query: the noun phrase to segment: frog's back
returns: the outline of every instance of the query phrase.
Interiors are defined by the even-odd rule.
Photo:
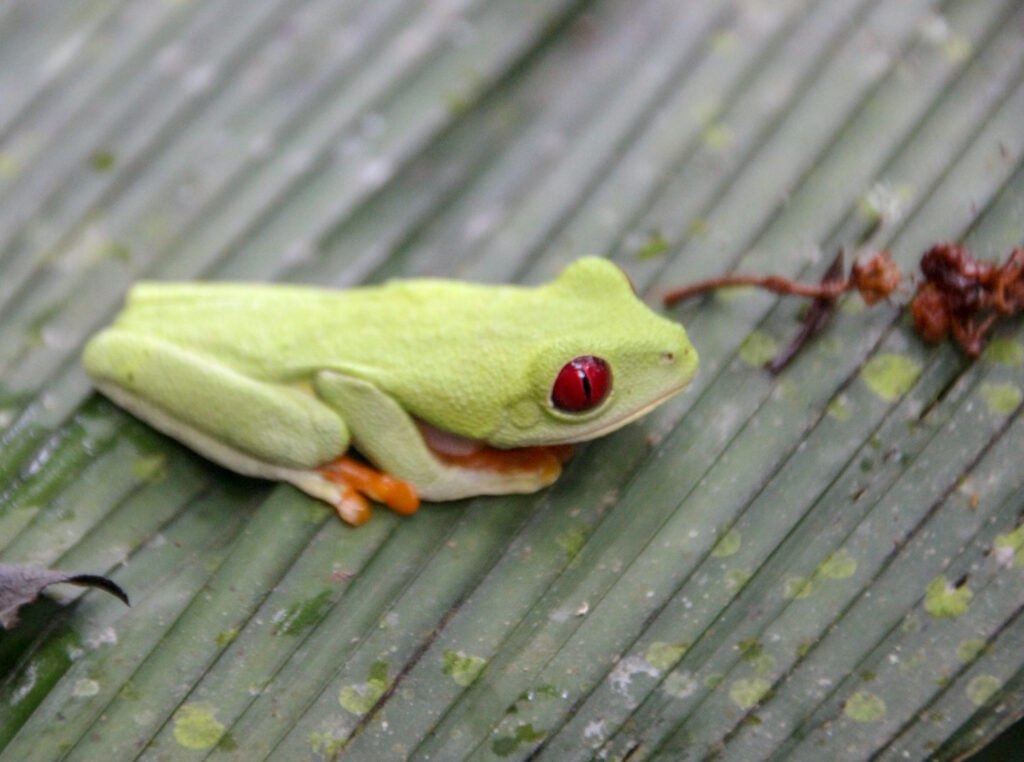
[[[489,325],[507,324],[508,320],[492,320],[512,292],[524,290],[513,286],[491,286],[433,279],[415,279],[350,289],[327,289],[296,285],[217,282],[187,283],[141,282],[131,289],[125,307],[110,329],[165,340],[175,345],[211,357],[251,376],[300,376],[322,368],[382,367],[409,356],[408,351],[429,352],[440,343],[451,345],[449,332],[457,331],[462,336]]]

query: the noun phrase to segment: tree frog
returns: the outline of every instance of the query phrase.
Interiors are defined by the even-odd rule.
[[[698,358],[682,326],[654,313],[636,296],[626,275],[607,260],[589,256],[572,263],[554,280],[541,286],[485,285],[439,279],[413,279],[345,290],[251,283],[138,283],[114,323],[93,337],[84,349],[84,366],[100,390],[118,405],[215,462],[243,474],[287,482],[334,506],[344,520],[358,526],[370,517],[368,497],[404,514],[416,511],[420,499],[444,501],[477,495],[533,492],[556,480],[571,444],[607,434],[646,413],[683,389],[695,374]],[[348,457],[350,447],[372,465]]]

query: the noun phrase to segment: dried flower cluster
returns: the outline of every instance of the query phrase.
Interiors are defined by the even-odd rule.
[[[1024,311],[1024,248],[1015,249],[1003,265],[978,261],[960,244],[941,243],[934,246],[921,257],[922,278],[910,303],[915,328],[927,342],[943,341],[950,334],[970,357],[978,357],[984,348],[988,333],[998,319]],[[778,293],[798,295],[814,299],[800,333],[792,343],[767,365],[775,373],[786,366],[806,340],[826,324],[840,295],[855,288],[868,306],[887,299],[899,288],[904,276],[887,251],[859,258],[853,265],[849,276],[844,278],[842,252],[837,256],[819,283],[809,284],[774,275],[729,274],[675,290],[664,296],[667,305],[722,287],[752,285]]]
[[[978,261],[959,244],[944,243],[936,245],[922,256],[921,269],[924,276],[910,305],[915,327],[926,341],[937,342],[951,334],[969,356],[978,357],[984,348],[987,334],[999,317],[1008,317],[1024,310],[1024,248],[1015,249],[1003,265]]]

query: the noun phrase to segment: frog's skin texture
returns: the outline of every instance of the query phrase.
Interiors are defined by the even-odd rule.
[[[406,280],[344,291],[296,286],[229,283],[138,283],[114,324],[93,337],[84,350],[84,366],[102,393],[143,420],[218,463],[244,474],[288,482],[332,504],[352,524],[370,517],[364,494],[403,512],[415,511],[419,498],[442,501],[477,495],[536,491],[558,478],[568,445],[606,434],[641,416],[683,389],[696,372],[697,356],[681,326],[654,313],[638,299],[624,273],[604,259],[588,257],[569,265],[555,280],[542,286],[484,285],[437,279]],[[345,457],[353,447],[383,474]]]

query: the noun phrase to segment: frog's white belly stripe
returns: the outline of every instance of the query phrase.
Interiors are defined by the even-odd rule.
[[[98,380],[94,382],[101,392],[118,405],[163,433],[179,441],[210,460],[240,474],[271,480],[288,482],[310,495],[337,506],[344,496],[344,489],[326,478],[314,469],[287,468],[251,457],[229,447],[205,433],[180,421],[161,409],[116,385]],[[558,471],[553,472],[547,479],[540,480],[532,473],[513,474],[456,467],[449,467],[440,471],[429,484],[413,484],[422,500],[446,501],[487,494],[531,493],[549,485],[558,477]],[[400,479],[402,474],[392,474]]]
[[[313,470],[286,468],[253,458],[234,450],[201,431],[181,422],[159,408],[113,384],[97,380],[95,384],[102,393],[118,405],[163,433],[181,442],[205,457],[235,472],[264,479],[289,482],[307,493],[335,505],[342,497],[342,489]]]

